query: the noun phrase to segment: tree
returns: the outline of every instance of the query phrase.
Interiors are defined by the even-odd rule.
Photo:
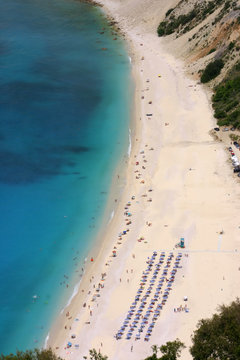
[[[156,345],[154,345],[151,347],[153,352],[153,355],[145,359],[146,360],[175,360],[180,356],[181,352],[185,347],[185,346],[179,339],[175,339],[177,340],[171,342],[167,342],[166,344],[159,347]],[[164,355],[159,358],[158,359],[157,354],[159,350]]]
[[[54,353],[51,349],[47,349],[43,350],[36,349],[34,350],[28,350],[24,352],[18,350],[16,354],[4,355],[0,355],[0,360],[63,360]]]
[[[166,344],[161,346],[160,349],[161,353],[164,354],[160,359],[163,360],[175,360],[180,356],[181,352],[185,347],[185,346],[179,339],[175,339],[177,340],[171,342],[167,342]]]
[[[90,351],[89,349],[90,359],[91,360],[107,360],[108,358],[108,357],[101,354],[100,351],[97,353],[96,349],[91,349]]]
[[[193,345],[190,350],[194,360],[210,360],[219,359],[223,360],[227,359],[236,360],[240,359],[240,302],[238,298],[236,301],[231,303],[230,306],[220,306],[218,310],[219,314],[214,314],[211,319],[200,320],[192,337]]]
[[[157,358],[157,352],[158,354],[159,347],[156,345],[152,345],[151,348],[153,352],[153,354],[155,354]]]

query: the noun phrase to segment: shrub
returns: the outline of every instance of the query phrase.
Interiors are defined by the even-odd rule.
[[[216,77],[220,74],[221,70],[224,66],[223,60],[219,59],[208,64],[203,72],[202,76],[201,77],[201,82],[204,83],[208,82]]]
[[[216,51],[216,48],[214,48],[210,50],[208,54],[208,55]]]
[[[171,8],[166,12],[165,16],[168,17],[166,16],[170,15],[170,13],[175,9]]]
[[[166,27],[167,23],[165,22],[161,22],[159,25],[157,30],[158,36],[163,36],[165,35]]]
[[[234,48],[235,44],[234,42],[230,42],[228,46],[228,50],[230,51]]]

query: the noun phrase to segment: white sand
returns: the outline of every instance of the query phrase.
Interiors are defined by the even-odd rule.
[[[139,1],[101,0],[107,9],[120,23],[127,36],[133,63],[133,73],[136,83],[135,116],[134,114],[135,132],[132,140],[133,148],[127,170],[126,186],[114,218],[110,224],[99,255],[89,267],[78,294],[65,313],[58,321],[51,332],[49,344],[65,359],[81,359],[91,348],[95,348],[108,356],[110,360],[143,359],[151,354],[151,345],[155,344],[160,345],[177,337],[188,346],[191,344],[191,336],[199,319],[211,316],[219,304],[228,304],[238,296],[240,287],[239,254],[240,223],[239,210],[240,189],[238,181],[233,177],[227,154],[222,144],[214,141],[208,133],[214,124],[211,108],[203,88],[185,76],[184,64],[167,54],[155,32],[159,17],[163,13],[177,1],[162,1],[162,8],[158,9],[160,1]],[[120,328],[134,298],[148,257],[156,250],[159,255],[162,250],[168,255],[173,249],[176,257],[177,251],[175,245],[183,235],[186,243],[181,264],[182,268],[178,269],[172,290],[153,331],[149,342],[145,342],[143,335],[139,341],[134,341],[136,332],[131,340],[117,340],[113,337]],[[173,309],[185,304],[183,298],[186,294],[188,298],[187,305],[190,313],[183,311],[175,313]],[[105,284],[95,301],[90,301],[99,283]],[[132,201],[129,210],[132,214],[131,218],[124,217],[125,205],[128,201]],[[129,232],[123,236],[122,244],[118,244],[118,233],[128,228]],[[79,345],[79,349],[65,349],[68,341]],[[187,348],[180,357],[185,360],[192,359]],[[117,258],[110,256],[116,245]],[[106,273],[105,281],[101,281],[101,273]],[[129,226],[125,225],[127,219],[133,221]],[[137,242],[141,235],[146,241]],[[71,334],[76,334],[76,339],[71,339]],[[154,114],[147,118],[146,113]],[[130,200],[134,194],[136,200]],[[151,227],[145,224],[151,222]]]

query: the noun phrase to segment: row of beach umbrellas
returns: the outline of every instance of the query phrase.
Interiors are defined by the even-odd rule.
[[[167,279],[168,271],[171,266],[171,264],[174,254],[171,252],[166,260],[166,264],[163,269],[161,276],[159,278],[159,271],[165,260],[165,252],[161,252],[158,262],[155,265],[155,271],[154,269],[154,265],[157,255],[156,250],[151,257],[147,259],[147,267],[145,271],[143,271],[138,290],[134,300],[131,305],[127,315],[120,330],[116,333],[116,338],[120,340],[123,336],[125,331],[129,326],[128,332],[126,335],[126,339],[131,339],[134,331],[138,328],[138,332],[135,337],[135,340],[140,339],[143,329],[148,325],[148,329],[144,339],[147,341],[150,336],[156,321],[160,315],[162,309],[167,300],[173,284],[175,277],[182,255],[181,253],[178,253],[171,272],[169,274],[169,279]],[[150,301],[149,298],[155,285],[156,285],[155,293]],[[167,282],[163,295],[162,292],[163,285]],[[149,285],[147,289],[144,288],[149,280]],[[152,271],[152,278],[147,279]],[[152,319],[149,326],[149,322],[151,315]],[[139,328],[138,325],[141,318],[141,322]],[[156,302],[157,305],[154,311],[154,309]],[[162,297],[161,303],[160,301],[160,297]],[[146,310],[147,304],[148,302],[148,307]]]

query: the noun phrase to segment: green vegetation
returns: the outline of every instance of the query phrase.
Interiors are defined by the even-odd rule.
[[[231,71],[228,75],[215,89],[215,93],[212,99],[215,112],[214,116],[218,119],[218,125],[220,126],[231,125],[236,128],[240,128],[240,62],[238,62]]]
[[[106,360],[109,358],[105,355],[100,354],[102,353],[96,351],[95,349],[91,349],[89,352],[90,356],[90,360]]]
[[[224,66],[222,59],[218,59],[214,61],[209,63],[206,67],[202,74],[201,78],[201,82],[204,83],[208,82],[216,77],[220,74],[221,70]]]
[[[240,303],[238,298],[237,300],[227,307],[223,305],[219,309],[219,314],[215,314],[211,319],[202,320],[198,323],[198,327],[192,339],[193,345],[190,350],[194,360],[210,360],[219,359],[240,360]]]
[[[216,48],[212,48],[209,52],[208,55],[216,51]]]
[[[158,345],[154,345],[150,348],[152,348],[153,354],[149,357],[144,360],[178,360],[176,359],[180,356],[181,352],[185,347],[185,346],[179,339],[175,339],[177,340],[170,342],[168,342],[160,347],[156,346]],[[160,358],[157,356],[158,352],[159,351],[163,354]]]
[[[51,349],[44,350],[40,350],[36,349],[34,350],[28,350],[24,352],[18,351],[17,351],[16,355],[14,354],[6,355],[0,355],[0,360],[64,360],[62,359],[56,355],[55,355]]]
[[[166,13],[164,21],[161,22],[158,27],[157,32],[159,36],[165,36],[176,32],[180,35],[186,33],[204,20],[215,11],[220,7],[222,7],[219,13],[213,21],[213,25],[214,24],[220,21],[230,10],[234,10],[236,7],[236,1],[224,0],[212,0],[208,1],[204,1],[200,2],[190,11],[186,14],[178,15],[177,17],[177,12],[181,11],[181,7],[182,1],[174,8],[169,9]]]
[[[234,48],[235,44],[234,42],[230,42],[228,46],[228,50],[230,51]]]
[[[171,8],[166,12],[165,16],[168,17],[166,16],[170,15],[170,13],[175,9]]]
[[[195,10],[192,10],[192,11],[185,15],[181,15],[176,18],[173,15],[168,22],[166,21],[161,22],[158,27],[158,35],[160,36],[172,34],[173,32],[181,26],[185,26],[188,23],[193,19],[195,18],[197,14]]]

